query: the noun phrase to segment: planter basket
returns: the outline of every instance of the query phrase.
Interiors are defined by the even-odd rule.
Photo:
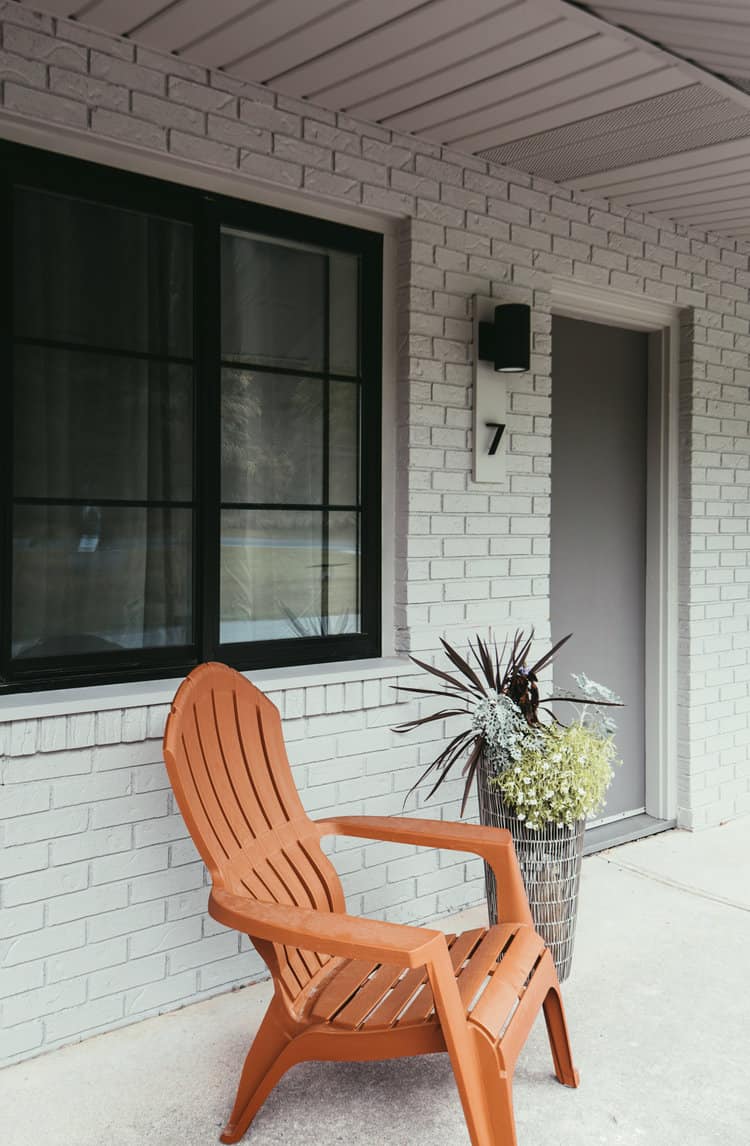
[[[577,821],[573,830],[548,823],[540,831],[532,831],[505,806],[498,790],[488,783],[492,773],[483,757],[477,772],[480,820],[483,825],[508,829],[512,835],[535,926],[551,952],[561,983],[569,976],[572,961],[585,824],[585,820]],[[485,863],[486,891],[490,924],[497,923],[497,897],[494,873]]]

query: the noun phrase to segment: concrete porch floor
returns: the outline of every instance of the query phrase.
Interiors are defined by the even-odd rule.
[[[574,1092],[555,1083],[543,1023],[539,1021],[517,1066],[515,1096],[519,1146],[695,1146],[750,1143],[750,820],[741,820],[696,835],[675,831],[626,845],[584,860],[574,972],[563,990],[582,1088]],[[3,1146],[201,1146],[215,1142],[231,1104],[240,1066],[269,996],[268,984],[261,984],[99,1037],[7,1069],[0,1076],[0,1118]],[[259,1146],[357,1144],[385,1146],[465,1146],[469,1141],[446,1055],[374,1064],[308,1064],[295,1068],[276,1088],[245,1139]],[[481,912],[474,910],[443,924],[450,927],[480,924]]]

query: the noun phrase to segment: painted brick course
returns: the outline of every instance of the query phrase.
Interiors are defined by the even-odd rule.
[[[471,627],[535,625],[541,640],[548,636],[552,274],[682,306],[680,454],[679,818],[683,825],[696,828],[750,812],[750,509],[750,266],[746,248],[584,198],[553,184],[307,104],[0,0],[0,131],[56,123],[79,139],[108,141],[245,178],[249,198],[256,182],[398,217],[398,463],[394,623],[397,649],[430,656],[441,633],[460,642]],[[169,793],[159,748],[167,706],[117,707],[3,723],[0,708],[0,875],[0,1019],[3,1053],[11,1060],[253,980],[263,969],[245,940],[218,927],[206,915],[207,880]],[[394,692],[395,676],[295,687],[276,694],[302,799],[312,815],[334,811],[398,814],[419,767],[426,765],[443,730],[438,726],[406,743],[390,730],[410,709]],[[532,304],[532,370],[514,379],[509,398],[507,488],[474,487],[471,478],[471,293]],[[466,859],[359,841],[337,841],[333,854],[354,912],[374,912],[395,920],[424,920],[477,901],[482,893],[481,866]],[[448,782],[426,814],[456,817],[460,784]]]

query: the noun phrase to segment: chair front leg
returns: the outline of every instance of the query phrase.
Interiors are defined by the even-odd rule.
[[[250,1124],[272,1090],[284,1074],[298,1060],[290,1049],[296,1033],[285,1010],[274,995],[247,1054],[241,1075],[232,1112],[220,1138],[223,1143],[236,1143],[242,1138]]]
[[[496,1043],[481,1028],[474,1026],[471,1030],[475,1040],[482,1075],[485,1082],[488,1109],[494,1136],[493,1141],[499,1146],[517,1146],[517,1140],[513,1104],[512,1081],[513,1067],[505,1059],[501,1046]]]
[[[474,1040],[467,1021],[466,1011],[459,993],[447,945],[443,946],[427,966],[436,1009],[451,1062],[472,1146],[507,1146],[497,1140],[493,1132],[488,1109],[487,1085],[497,1084],[497,1077],[491,1080],[484,1077]]]

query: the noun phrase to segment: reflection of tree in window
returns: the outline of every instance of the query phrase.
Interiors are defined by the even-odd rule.
[[[238,369],[224,371],[222,411],[223,425],[223,500],[244,503],[308,504],[322,501],[323,385],[321,381]]]

